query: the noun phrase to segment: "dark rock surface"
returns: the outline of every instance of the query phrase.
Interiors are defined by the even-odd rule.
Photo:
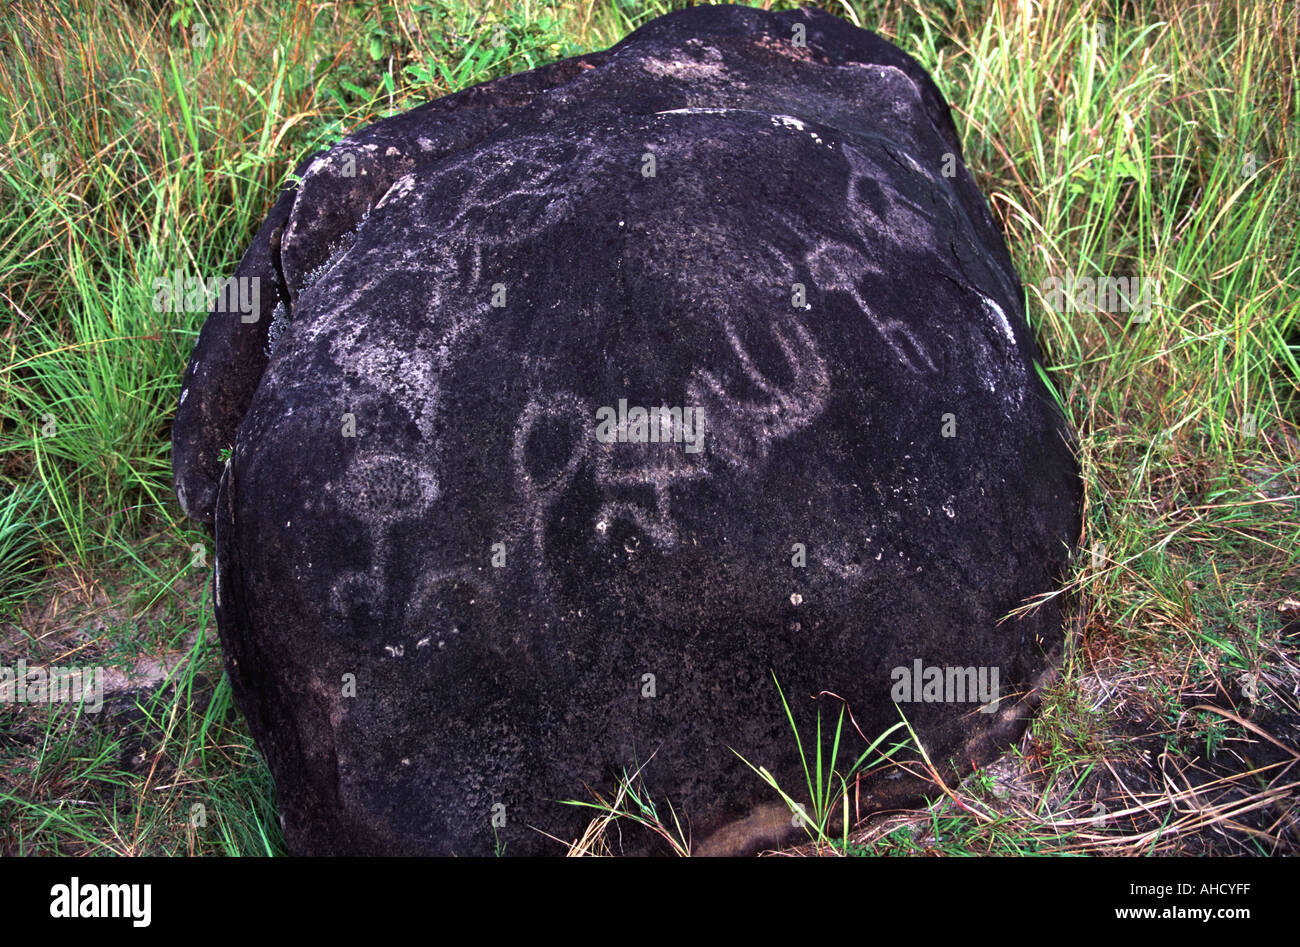
[[[651,790],[688,817],[700,851],[737,852],[799,834],[775,796],[728,748],[771,770],[802,796],[796,747],[771,678],[775,672],[809,745],[818,705],[833,718],[843,697],[868,738],[896,722],[895,667],[996,667],[1002,700],[991,714],[966,701],[903,704],[936,764],[989,761],[1022,731],[1033,687],[1054,666],[1063,636],[1056,601],[1019,620],[999,621],[1015,606],[1054,587],[1079,532],[1081,491],[1064,421],[1038,377],[1018,279],[1001,236],[964,163],[947,104],[920,66],[888,42],[823,13],[722,7],[677,12],[648,24],[611,49],[476,87],[367,127],[303,165],[301,186],[282,197],[235,274],[263,280],[261,319],[212,313],[195,348],[173,432],[177,494],[189,515],[215,523],[217,616],[233,689],[276,778],[289,847],[297,853],[539,853],[564,851],[533,828],[572,840],[590,814],[561,804],[656,753],[643,774]],[[599,408],[694,408],[698,442],[607,442],[597,437]],[[877,777],[858,786],[862,805],[896,804],[917,794],[911,779]],[[642,851],[646,840],[625,829],[625,849]]]

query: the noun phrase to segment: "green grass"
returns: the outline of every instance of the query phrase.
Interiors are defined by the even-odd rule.
[[[1019,784],[999,797],[986,776],[952,788],[904,834],[865,827],[841,850],[860,852],[1183,851],[1206,825],[1169,800],[1153,828],[1091,821],[1099,775],[1128,752],[1123,727],[1140,723],[1176,747],[1229,748],[1248,736],[1240,723],[1186,705],[1253,675],[1260,713],[1295,714],[1295,647],[1279,638],[1279,603],[1300,588],[1297,233],[1297,8],[1239,0],[1190,8],[1173,0],[1016,4],[887,0],[829,5],[832,12],[881,33],[921,60],[951,101],[968,163],[1006,232],[1050,379],[1078,432],[1087,491],[1083,550],[1063,592],[1072,621],[1066,663],[1027,739],[1009,758]],[[293,166],[304,156],[365,123],[466,86],[608,44],[679,3],[598,2],[371,5],[24,0],[0,9],[0,660],[128,664],[144,655],[186,654],[168,689],[144,696],[125,734],[74,722],[64,708],[0,710],[0,851],[265,854],[282,847],[269,780],[231,703],[209,627],[209,538],[182,517],[170,489],[169,429],[181,374],[204,313],[154,313],[154,280],[178,269],[189,275],[229,275]],[[1147,322],[1109,311],[1056,312],[1047,304],[1046,279],[1067,273],[1159,279],[1162,303]],[[1258,851],[1277,850],[1288,827],[1283,819],[1247,835]],[[1295,792],[1275,768],[1262,777],[1294,810]],[[189,825],[193,803],[205,803],[207,826]],[[1112,786],[1109,811],[1127,806]]]
[[[850,814],[850,783],[869,761],[872,768],[885,762],[907,742],[894,742],[888,750],[880,751],[881,744],[894,732],[906,727],[910,738],[915,743],[915,735],[904,719],[879,734],[853,762],[840,769],[841,751],[848,745],[843,725],[846,707],[841,704],[828,752],[823,739],[820,707],[817,712],[812,751],[807,751],[790,707],[774,676],[781,703],[795,740],[805,781],[801,797],[792,796],[764,766],[757,766],[738,753],[736,755],[788,806],[798,825],[819,848],[834,849],[836,840],[831,833],[837,818],[841,834],[838,840],[841,852],[849,850]]]
[[[612,796],[608,798],[597,788],[588,787],[594,800],[565,800],[563,804],[591,810],[594,816],[581,838],[571,841],[556,839],[560,844],[567,845],[569,857],[611,854],[606,831],[617,821],[629,822],[643,827],[656,837],[668,852],[680,857],[690,856],[692,841],[671,801],[656,802],[641,773],[653,757],[653,752],[644,764],[637,764],[630,774],[625,769],[617,781]]]

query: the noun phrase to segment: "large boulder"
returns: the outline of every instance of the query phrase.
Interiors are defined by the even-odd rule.
[[[308,161],[261,229],[235,275],[261,281],[259,318],[210,314],[186,374],[174,430],[176,489],[187,514],[216,525],[216,614],[233,691],[276,780],[288,847],[294,853],[560,853],[592,814],[559,801],[587,798],[642,762],[648,789],[686,818],[698,852],[741,852],[802,835],[779,798],[736,755],[768,768],[788,791],[802,796],[803,772],[774,678],[788,699],[806,747],[844,703],[867,739],[907,716],[933,762],[950,774],[993,759],[1017,737],[1063,642],[1057,599],[1009,620],[1011,610],[1056,587],[1080,528],[1081,486],[1066,424],[1038,374],[1019,281],[1002,238],[965,165],[947,104],[919,64],[886,41],[821,12],[695,7],[654,20],[611,49],[481,85],[369,126]],[[915,799],[923,783],[883,769],[853,787],[862,809]],[[614,841],[628,851],[651,850],[647,837],[625,829]],[[945,668],[972,669],[970,693],[956,694]],[[847,721],[841,761],[866,747]]]

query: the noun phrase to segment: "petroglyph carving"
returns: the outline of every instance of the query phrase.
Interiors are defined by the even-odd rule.
[[[763,401],[741,401],[728,392],[722,380],[709,369],[698,369],[688,387],[688,401],[703,406],[712,426],[705,454],[715,454],[729,464],[745,466],[767,457],[773,443],[791,436],[814,422],[824,409],[830,390],[829,373],[809,331],[797,322],[787,327],[776,325],[772,330],[792,374],[792,381],[785,388],[775,384],[759,370],[740,339],[732,322],[724,318],[723,326],[729,344],[746,378],[767,398]]]
[[[518,484],[528,508],[531,537],[539,563],[545,563],[544,533],[546,517],[552,505],[560,498],[587,454],[593,439],[590,433],[590,414],[584,401],[570,392],[557,392],[546,396],[544,400],[530,399],[520,416],[514,431],[512,451]],[[548,445],[553,459],[557,448],[563,460],[555,471],[550,473],[530,459],[529,444],[534,435],[542,433],[542,425],[549,421],[559,422],[558,426],[567,428],[563,445],[553,443]]]
[[[345,618],[359,608],[377,608],[387,599],[393,563],[394,529],[403,521],[420,518],[430,511],[440,495],[439,487],[432,474],[399,455],[387,451],[360,456],[349,466],[346,478],[337,486],[333,499],[344,510],[369,522],[383,524],[375,529],[368,570],[342,573],[330,590],[328,612],[336,618]],[[403,510],[403,516],[395,518],[388,513],[394,510]]]

